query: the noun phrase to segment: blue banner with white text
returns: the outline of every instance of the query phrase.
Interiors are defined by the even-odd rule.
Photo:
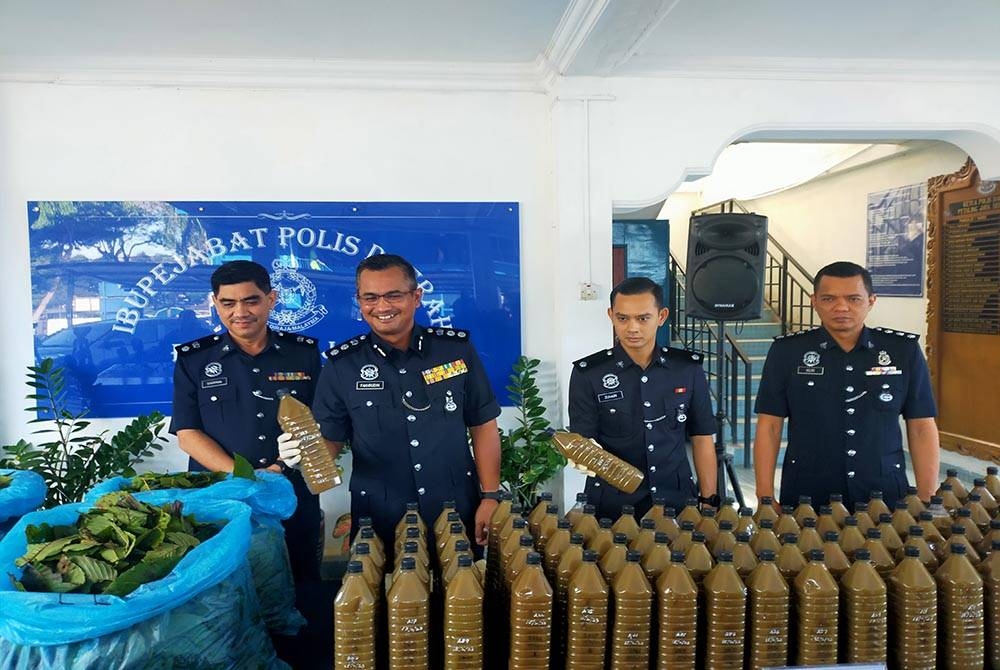
[[[33,322],[36,360],[51,358],[66,370],[68,409],[88,412],[90,417],[130,417],[155,410],[171,414],[173,347],[221,329],[210,299],[210,274],[223,262],[240,259],[257,261],[268,269],[279,298],[268,323],[272,328],[317,337],[323,350],[367,330],[355,297],[355,267],[363,258],[384,252],[402,255],[415,266],[424,295],[416,322],[439,328],[469,329],[501,405],[507,402],[506,382],[520,350],[519,208],[514,202],[216,202],[146,201],[35,201],[27,203],[31,257]]]

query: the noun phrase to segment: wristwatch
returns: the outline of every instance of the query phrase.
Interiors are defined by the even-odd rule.
[[[699,503],[709,505],[713,507],[719,507],[721,500],[719,495],[716,493],[706,497],[699,495],[697,499]]]
[[[494,491],[485,491],[481,492],[481,498],[496,501],[500,501],[500,490]]]

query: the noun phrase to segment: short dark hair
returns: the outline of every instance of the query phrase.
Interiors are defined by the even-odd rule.
[[[870,272],[864,267],[852,262],[846,261],[838,261],[829,264],[819,270],[815,276],[813,283],[814,292],[817,291],[820,281],[823,276],[828,276],[842,278],[847,278],[861,276],[865,289],[870,296],[875,294],[872,278]]]
[[[616,296],[620,294],[625,295],[636,295],[649,293],[653,295],[658,311],[664,307],[664,299],[662,286],[647,277],[631,277],[624,280],[614,287],[610,294],[610,306],[613,307]]]
[[[217,296],[221,286],[237,284],[250,281],[254,283],[263,293],[268,294],[272,289],[270,275],[263,266],[255,262],[247,260],[233,260],[225,263],[217,268],[211,276],[211,285],[213,294]]]
[[[409,281],[412,290],[417,288],[417,281],[415,268],[411,263],[401,256],[394,254],[378,254],[364,259],[358,265],[356,271],[356,285],[357,287],[362,272],[366,270],[373,271],[383,271],[394,267],[402,270],[405,276]]]

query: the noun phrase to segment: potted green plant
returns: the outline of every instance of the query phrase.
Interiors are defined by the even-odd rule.
[[[508,432],[501,431],[501,479],[514,496],[514,501],[523,505],[533,505],[537,487],[553,477],[566,463],[565,458],[550,446],[551,423],[544,416],[546,407],[536,382],[536,370],[540,364],[539,360],[521,356],[513,365],[510,383],[507,387],[508,397],[517,411],[517,426]]]
[[[111,435],[106,430],[96,434],[88,433],[90,421],[85,418],[86,412],[72,413],[67,409],[64,371],[47,357],[38,366],[28,366],[28,385],[34,392],[25,397],[34,403],[25,410],[37,415],[29,423],[42,426],[33,433],[44,437],[45,441],[38,444],[21,439],[15,444],[2,447],[7,456],[0,460],[0,467],[34,471],[44,478],[48,489],[45,507],[78,501],[99,481],[115,475],[135,476],[133,465],[160,450],[167,439],[161,434],[166,419],[159,411],[137,417],[121,430]],[[39,414],[53,418],[38,418]]]

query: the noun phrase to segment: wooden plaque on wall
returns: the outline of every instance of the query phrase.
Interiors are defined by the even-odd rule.
[[[981,182],[976,165],[970,159],[957,173],[933,178],[928,182],[928,247],[927,251],[928,325],[927,357],[939,413],[938,422],[942,447],[996,462],[1000,462],[1000,309],[1000,182]]]

